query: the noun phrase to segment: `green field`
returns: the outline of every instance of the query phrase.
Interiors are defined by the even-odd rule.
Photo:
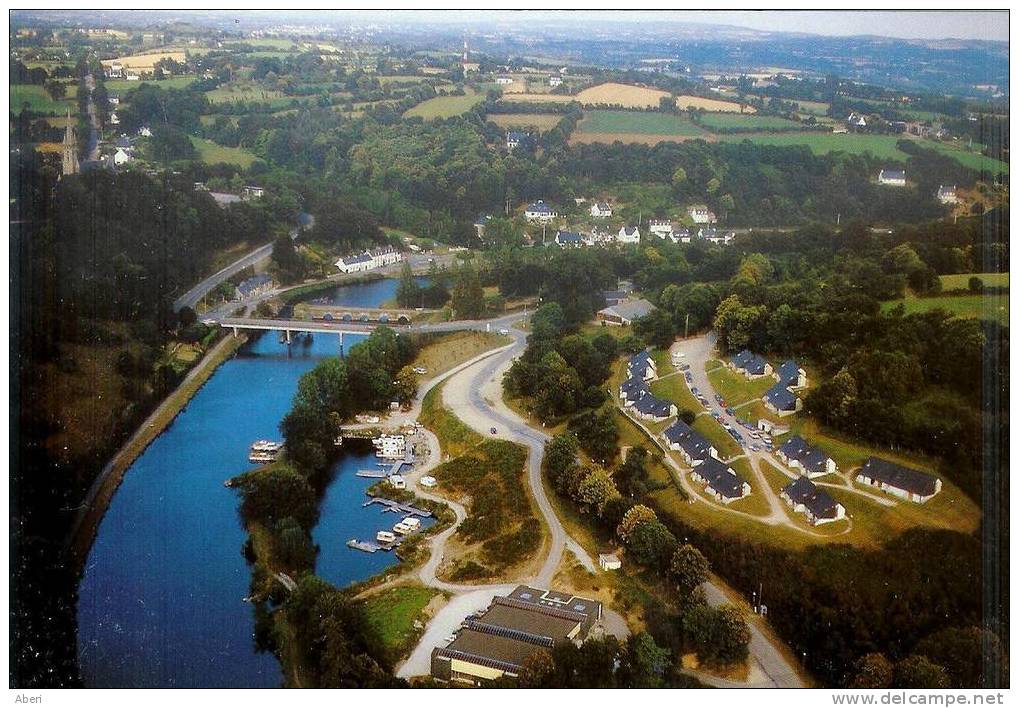
[[[404,118],[421,117],[427,120],[452,117],[463,114],[477,104],[485,100],[485,94],[469,94],[461,96],[456,95],[440,96],[426,100],[414,106],[404,113]]]
[[[726,401],[727,406],[738,406],[751,400],[761,398],[776,382],[772,376],[766,376],[756,379],[748,379],[726,367],[713,370],[708,376],[711,383],[716,392]]]
[[[246,170],[257,159],[255,155],[245,149],[223,146],[206,139],[190,136],[191,141],[199,153],[199,159],[208,164],[222,163],[236,165]]]
[[[44,114],[55,115],[64,115],[69,108],[74,114],[77,109],[73,101],[69,99],[75,95],[74,86],[68,92],[68,98],[58,101],[54,101],[41,85],[15,84],[9,86],[10,110],[16,113],[20,113],[27,102],[30,111]]]
[[[969,279],[974,276],[978,278],[982,281],[984,286],[1009,288],[1009,273],[966,273],[964,274],[943,275],[939,276],[943,290],[967,289]]]
[[[757,144],[783,146],[806,145],[816,154],[824,154],[839,151],[855,154],[871,153],[874,157],[904,162],[910,156],[898,149],[897,142],[904,138],[894,135],[840,134],[809,132],[802,133],[756,133],[727,135],[719,136],[719,140],[730,142],[748,140]],[[921,147],[936,150],[955,159],[961,164],[969,168],[991,171],[1001,170],[1008,174],[1008,165],[1001,161],[956,149],[935,141],[922,141]]]
[[[152,80],[146,80],[132,81],[116,79],[117,80],[106,80],[104,84],[108,91],[117,92],[125,92],[135,88],[142,84],[152,84],[164,89],[176,88],[178,89],[186,87],[198,79],[196,76],[175,76],[158,81]]]
[[[439,594],[436,590],[415,585],[401,585],[374,594],[363,601],[364,618],[367,629],[373,634],[384,649],[397,656],[421,632],[414,627],[414,622],[432,599]]]
[[[748,132],[757,131],[780,130],[801,130],[805,127],[801,123],[777,116],[758,115],[754,114],[722,113],[705,113],[700,118],[700,124],[712,130],[723,130]]]
[[[882,302],[881,306],[882,312],[888,312],[899,305],[903,305],[906,315],[941,309],[959,317],[966,318],[994,319],[1003,324],[1008,324],[1009,307],[1007,294],[1000,295],[967,295],[936,297],[911,298]]]
[[[659,135],[675,135],[687,137],[694,137],[704,135],[705,131],[683,116],[656,112],[646,112],[611,110],[594,110],[585,112],[584,117],[577,126],[577,133],[613,133]]]
[[[798,104],[801,112],[811,114],[817,116],[825,116],[829,108],[829,103],[803,100],[795,100],[794,102]]]
[[[724,460],[742,454],[742,449],[732,436],[713,418],[709,415],[699,415],[691,427],[703,435],[716,449],[720,458]]]

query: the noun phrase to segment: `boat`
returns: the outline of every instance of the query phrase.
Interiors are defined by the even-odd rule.
[[[393,531],[402,535],[407,535],[415,531],[409,526],[402,521],[394,525]]]
[[[413,517],[407,517],[400,522],[413,531],[417,531],[420,529],[421,523],[420,519]]]
[[[281,442],[266,440],[258,440],[250,445],[248,460],[253,463],[266,463],[275,461],[285,445]]]
[[[437,486],[437,480],[432,476],[422,476],[419,481],[421,485],[425,487],[430,488]]]
[[[379,531],[376,535],[376,540],[381,543],[395,543],[397,537],[395,533],[388,531]]]

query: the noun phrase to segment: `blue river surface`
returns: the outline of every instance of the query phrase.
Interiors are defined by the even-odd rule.
[[[78,646],[84,684],[93,687],[273,687],[282,685],[281,669],[272,653],[257,651],[254,640],[254,607],[241,600],[249,594],[251,574],[242,552],[246,536],[238,515],[239,495],[222,482],[248,468],[247,453],[252,440],[280,438],[278,423],[289,409],[299,377],[323,358],[337,353],[335,338],[317,335],[310,347],[281,345],[273,332],[243,346],[237,356],[221,365],[166,430],[158,436],[128,470],[100,526],[79,587]],[[392,553],[366,553],[346,547],[349,538],[373,539],[376,531],[390,528],[400,517],[375,506],[364,508],[364,490],[377,480],[355,477],[356,470],[377,467],[371,447],[346,452],[337,463],[321,504],[321,518],[312,535],[320,548],[316,573],[340,587],[371,576],[398,562]],[[362,337],[348,336],[345,341],[348,347]]]
[[[372,308],[380,306],[384,303],[395,299],[399,281],[395,278],[384,278],[363,283],[338,285],[331,289],[313,296],[309,301],[318,304],[330,304]],[[430,282],[428,276],[416,276],[415,281],[422,286],[427,286]]]

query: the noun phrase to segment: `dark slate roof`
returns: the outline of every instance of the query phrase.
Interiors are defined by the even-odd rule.
[[[581,243],[583,239],[582,233],[566,231],[559,230],[556,235],[556,241],[560,243]]]
[[[901,169],[883,169],[881,172],[881,176],[886,179],[896,179],[905,180],[905,171]]]
[[[777,410],[784,411],[795,410],[796,404],[797,396],[782,383],[775,383],[765,394],[763,398],[766,402],[770,402]]]
[[[671,402],[660,399],[649,393],[643,396],[635,402],[634,408],[644,414],[650,414],[659,417],[668,417],[671,413]]]
[[[636,226],[623,226],[623,232],[627,235],[631,235],[636,234],[638,230]]]
[[[826,472],[828,455],[818,448],[811,445],[798,435],[794,435],[782,445],[779,449],[788,459],[797,461],[808,473],[821,474]]]
[[[615,304],[627,297],[627,293],[621,290],[614,290],[610,291],[603,291],[602,295],[608,304]]]
[[[761,375],[765,373],[767,362],[764,358],[745,349],[733,357],[731,361],[736,368],[744,370],[752,374]]]
[[[509,131],[507,134],[507,141],[522,142],[527,136],[527,134],[519,131]]]
[[[731,499],[740,498],[744,495],[742,488],[745,481],[741,477],[725,464],[714,458],[709,458],[696,468],[697,474],[707,481],[710,486],[724,497]]]
[[[801,368],[795,360],[787,360],[778,367],[777,371],[779,378],[779,382],[787,386],[790,386],[798,381],[799,373]]]
[[[553,211],[548,205],[541,201],[530,204],[525,211],[531,212],[546,213],[550,213]]]
[[[627,398],[631,398],[631,393],[637,393],[642,389],[647,390],[646,386],[642,378],[634,376],[631,377],[620,384],[620,391],[627,394]]]
[[[372,260],[372,257],[367,253],[358,254],[345,257],[342,259],[345,264],[349,265],[351,264],[367,262]]]
[[[830,495],[805,477],[801,477],[783,488],[783,492],[796,504],[803,504],[815,518],[828,519],[837,518],[837,503]]]
[[[132,145],[131,140],[126,136],[122,136],[115,141],[115,146],[119,148],[130,148]]]
[[[248,295],[256,289],[272,281],[271,275],[265,274],[259,274],[244,280],[237,286],[237,290],[244,296]]]
[[[629,301],[623,301],[599,311],[604,314],[611,314],[631,321],[646,316],[656,309],[654,305],[645,299],[638,299]]]
[[[876,457],[869,457],[862,468],[860,473],[878,481],[886,483],[890,486],[923,496],[932,496],[936,491],[937,477]]]
[[[492,215],[483,215],[478,217],[474,223],[476,225],[484,226],[493,218]]]
[[[682,420],[677,420],[663,432],[670,444],[677,444],[693,459],[706,459],[711,456],[710,450],[712,446],[708,440]]]
[[[611,209],[611,208],[607,203],[603,202],[597,202],[596,206],[598,210],[603,211],[607,211]]]

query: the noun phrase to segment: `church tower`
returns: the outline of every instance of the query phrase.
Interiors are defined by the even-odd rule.
[[[70,114],[68,108],[67,115],[68,122],[65,131],[62,147],[62,175],[77,174],[79,171],[79,165],[77,153],[77,147],[74,130],[70,121]]]

